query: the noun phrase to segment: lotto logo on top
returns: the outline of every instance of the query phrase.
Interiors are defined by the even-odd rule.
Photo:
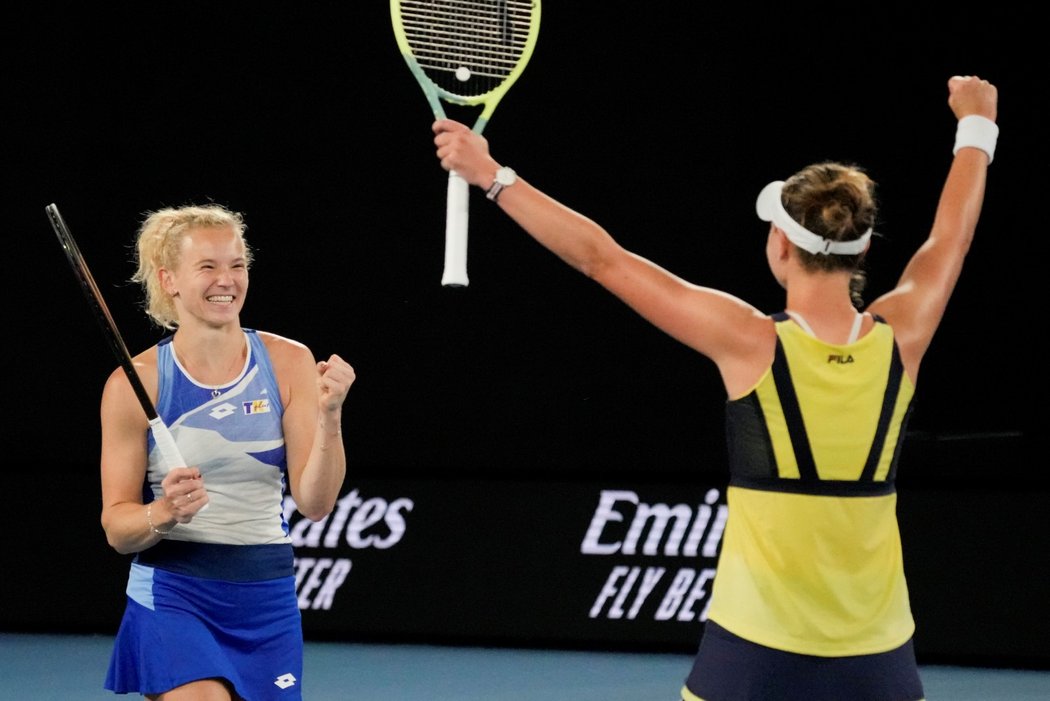
[[[271,411],[269,400],[264,398],[265,399],[258,399],[242,402],[243,411],[245,415],[268,413]]]

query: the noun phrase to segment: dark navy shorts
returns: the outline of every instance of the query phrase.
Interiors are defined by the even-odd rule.
[[[895,650],[875,654],[843,657],[823,657],[787,652],[763,646],[741,638],[708,620],[693,667],[682,690],[682,699],[688,701],[922,701],[924,693],[911,640]]]

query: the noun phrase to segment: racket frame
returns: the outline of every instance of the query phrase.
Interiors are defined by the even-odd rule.
[[[475,96],[464,96],[445,89],[430,79],[415,57],[404,28],[401,10],[402,0],[390,0],[391,18],[397,44],[410,71],[422,89],[435,119],[446,119],[446,112],[441,101],[468,107],[484,105],[471,130],[479,134],[483,132],[498,104],[523,72],[531,57],[537,42],[541,13],[541,0],[530,0],[532,8],[529,28],[521,54],[514,66],[504,79],[491,90]],[[469,218],[469,184],[452,169],[449,174],[446,207],[446,228],[444,266],[441,284],[447,287],[467,287],[469,283],[466,267]]]
[[[154,439],[168,468],[186,465],[170,431],[158,414],[136,370],[129,352],[109,309],[77,244],[56,205],[52,203],[45,208],[52,227],[110,348],[125,373],[146,416]]]

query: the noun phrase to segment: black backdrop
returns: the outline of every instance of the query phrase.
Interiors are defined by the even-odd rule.
[[[531,242],[476,191],[472,192],[468,289],[440,287],[446,175],[433,156],[428,107],[395,46],[385,2],[232,3],[61,4],[15,9],[3,28],[7,339],[3,349],[9,395],[4,407],[10,522],[31,525],[31,557],[60,548],[66,532],[86,529],[104,551],[97,519],[98,396],[113,361],[47,223],[43,207],[55,201],[69,222],[133,354],[161,337],[141,313],[139,289],[130,284],[133,234],[145,210],[212,200],[244,212],[257,258],[243,323],[304,341],[319,357],[338,351],[358,369],[344,421],[353,479],[462,477],[686,482],[722,478],[722,387],[713,365],[651,328],[613,298]],[[951,480],[1027,491],[1043,489],[1041,460],[1027,458],[1041,410],[1041,359],[1031,331],[1040,324],[1042,198],[1046,130],[1035,126],[1044,62],[1027,17],[988,7],[978,17],[892,10],[833,14],[800,7],[717,9],[697,2],[547,2],[536,54],[485,130],[496,157],[530,181],[603,223],[623,244],[692,281],[725,289],[768,311],[779,310],[783,297],[763,265],[765,225],[754,216],[754,198],[763,185],[820,158],[859,162],[880,182],[880,235],[870,257],[869,299],[888,288],[929,227],[951,152],[955,122],[946,104],[949,75],[978,73],[999,85],[1002,134],[979,231],[959,285],[923,369],[902,480],[929,488]],[[1017,547],[1046,545],[1046,526],[1038,526]]]

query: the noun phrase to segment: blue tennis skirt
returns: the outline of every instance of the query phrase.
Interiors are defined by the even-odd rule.
[[[843,657],[820,657],[777,650],[745,640],[708,620],[693,667],[681,692],[683,701],[922,701],[924,694],[911,639],[901,647],[883,653]]]
[[[302,701],[303,636],[293,574],[250,581],[214,578],[206,563],[213,558],[239,577],[283,573],[291,569],[290,546],[219,546],[183,543],[175,546],[179,556],[160,563],[174,567],[167,570],[143,557],[132,563],[127,590],[127,605],[116,638],[104,687],[117,693],[159,694],[196,680],[217,678],[227,680],[241,697],[250,701]],[[239,559],[252,560],[256,565],[229,568]],[[204,558],[186,557],[193,551]],[[275,554],[281,564],[273,568]]]

